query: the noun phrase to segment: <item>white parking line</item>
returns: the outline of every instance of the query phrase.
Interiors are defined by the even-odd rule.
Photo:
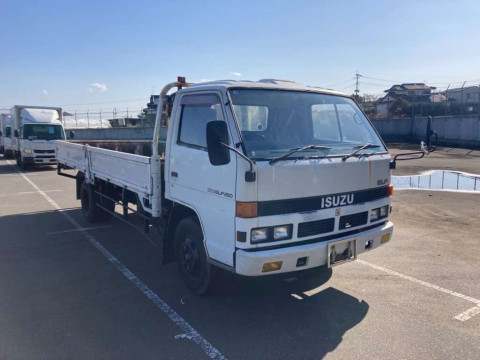
[[[64,212],[60,206],[44,192],[23,173],[19,170],[15,168],[18,173],[36,190],[77,229],[82,232],[86,239],[98,250],[106,257],[109,262],[113,265],[133,284],[164,313],[170,318],[170,320],[182,329],[187,337],[189,337],[203,350],[206,355],[212,359],[225,359],[225,357],[211,344],[203,337],[185,320],[154,292],[135,275],[112,254],[91,235],[74,220],[68,213]],[[6,161],[11,165],[13,165],[10,161]]]
[[[66,233],[73,232],[91,230],[106,228],[109,228],[113,226],[111,225],[107,225],[103,226],[78,228],[69,230],[58,231],[54,232],[48,232],[47,235],[53,235]]]
[[[473,317],[474,316],[480,314],[480,305],[478,305],[474,307],[467,310],[456,316],[455,315],[455,319],[462,321],[466,321]]]
[[[27,194],[32,194],[39,193],[39,191],[30,191],[26,192],[19,192],[16,194],[20,195]],[[43,191],[44,193],[53,192],[60,192],[63,190],[47,190]]]
[[[357,262],[362,264],[398,277],[414,282],[433,289],[465,300],[477,304],[477,306],[467,310],[456,316],[454,318],[461,321],[465,321],[480,313],[480,300],[466,295],[461,294],[433,284],[414,278],[410,276],[399,273],[382,267],[359,259],[357,259]]]

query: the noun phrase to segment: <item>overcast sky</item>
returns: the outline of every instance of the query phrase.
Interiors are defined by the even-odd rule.
[[[307,84],[332,88],[351,94],[355,87],[354,75],[357,71],[364,76],[360,81],[360,93],[380,94],[395,82],[424,82],[435,87],[460,86],[466,79],[470,85],[480,83],[480,1],[357,1],[267,1],[263,0],[181,1],[63,1],[0,0],[2,5],[0,73],[0,107],[22,104],[62,106],[68,110],[110,108],[139,108],[147,102],[152,90],[158,93],[163,85],[182,75],[194,82],[211,79],[243,79],[278,78],[295,80]]]

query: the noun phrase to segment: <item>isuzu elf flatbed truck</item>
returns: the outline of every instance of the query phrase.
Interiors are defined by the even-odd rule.
[[[151,157],[142,156],[56,140],[58,174],[76,179],[76,197],[80,199],[84,216],[89,222],[106,221],[114,214],[115,205],[120,205],[127,215],[130,203],[137,204],[137,209],[146,222],[146,231],[152,226],[158,227],[163,243],[164,259],[175,259],[180,274],[187,287],[197,294],[203,294],[208,290],[219,268],[247,276],[260,276],[297,271],[324,266],[330,267],[357,259],[358,254],[378,248],[391,240],[394,225],[389,219],[392,190],[390,183],[391,170],[402,156],[422,157],[429,149],[397,156],[394,162],[378,134],[352,98],[340,93],[287,81],[268,79],[257,81],[215,81],[196,84],[186,83],[184,77],[162,89],[157,110]],[[166,129],[166,141],[160,141],[160,135]],[[76,169],[76,176],[69,173],[67,169]]]

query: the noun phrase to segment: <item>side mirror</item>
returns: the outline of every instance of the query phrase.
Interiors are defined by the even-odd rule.
[[[75,136],[75,132],[73,131],[69,131],[69,135],[68,135],[70,139],[73,139]]]
[[[224,145],[228,143],[228,132],[227,123],[224,121],[211,121],[207,123],[206,135],[207,139],[207,146],[209,159],[211,164],[215,166],[225,165],[230,162],[230,150]]]
[[[14,137],[18,138],[19,136],[19,131],[18,130],[14,130]]]
[[[0,131],[0,136],[3,136],[3,134],[1,130]]]

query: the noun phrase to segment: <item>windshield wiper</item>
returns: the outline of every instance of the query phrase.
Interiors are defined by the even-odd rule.
[[[317,145],[307,145],[309,146],[302,147],[298,147],[290,149],[289,152],[286,153],[278,157],[272,159],[268,162],[271,164],[284,159],[297,152],[299,152],[309,150],[330,150],[331,148],[332,147]]]
[[[380,147],[380,145],[372,144],[368,143],[368,144],[361,145],[356,147],[356,150],[349,154],[342,157],[342,161],[344,161],[351,157],[355,155],[360,151],[366,149],[372,148],[376,148]]]

